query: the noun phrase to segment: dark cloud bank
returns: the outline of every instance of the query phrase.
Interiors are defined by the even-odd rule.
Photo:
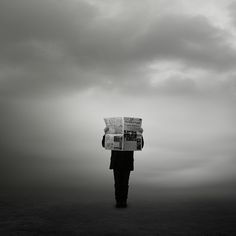
[[[50,93],[60,93],[80,90],[93,86],[125,89],[128,84],[137,84],[136,91],[140,87],[146,87],[145,93],[152,89],[147,82],[147,66],[155,62],[169,61],[180,63],[189,68],[197,68],[218,73],[228,72],[234,70],[236,52],[227,40],[230,36],[224,31],[213,26],[206,17],[200,15],[192,16],[185,14],[165,15],[145,17],[149,13],[148,9],[134,11],[131,15],[133,4],[124,3],[124,12],[109,18],[103,15],[97,5],[93,5],[83,1],[30,1],[26,0],[16,1],[10,1],[2,0],[1,5],[1,45],[1,96],[13,96],[19,94],[28,94],[32,95]]]

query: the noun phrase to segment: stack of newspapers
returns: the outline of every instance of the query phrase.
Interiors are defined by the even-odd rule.
[[[105,139],[105,149],[111,150],[124,151],[135,151],[142,150],[142,134],[140,131],[142,123],[142,119],[140,118],[126,117],[114,117],[110,118],[104,118],[104,119],[106,126],[110,129],[106,132]]]

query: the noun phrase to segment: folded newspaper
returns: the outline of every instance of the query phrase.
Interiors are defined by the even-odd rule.
[[[142,119],[140,118],[126,117],[114,117],[112,118],[104,118],[105,123],[106,125],[109,129],[107,132],[105,136],[105,149],[111,150],[124,151],[135,151],[142,150],[142,133],[141,135],[140,130],[142,123]]]

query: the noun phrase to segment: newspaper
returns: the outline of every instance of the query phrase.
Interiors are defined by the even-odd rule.
[[[110,118],[104,118],[105,123],[106,125],[109,129],[106,134],[105,137],[105,148],[109,150],[131,151],[142,150],[142,133],[141,135],[140,130],[142,123],[142,119],[140,118],[128,117],[114,117]]]
[[[105,123],[106,125],[109,129],[107,133],[112,134],[122,134],[126,131],[130,131],[139,132],[140,129],[142,124],[142,120],[141,118],[125,117],[114,117],[110,118],[104,118]]]
[[[123,150],[123,135],[121,134],[106,134],[105,137],[105,149],[112,150],[121,150],[119,151]]]
[[[124,127],[124,132],[128,131],[139,132],[140,129],[142,124],[142,119],[140,118],[124,117],[123,119],[124,123],[123,121]]]
[[[123,118],[121,117],[114,117],[112,118],[104,118],[105,123],[106,125],[109,129],[107,133],[110,134],[122,134],[123,132]]]
[[[142,135],[135,135],[135,136],[132,134],[130,139],[130,135],[124,135],[123,150],[130,151],[135,151],[142,150]]]

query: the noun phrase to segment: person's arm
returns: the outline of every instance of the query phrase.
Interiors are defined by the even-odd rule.
[[[105,133],[103,136],[102,142],[102,146],[105,147],[105,135],[108,131],[110,129],[107,127],[104,128],[104,133]]]
[[[103,135],[102,142],[102,147],[105,147],[105,135]]]
[[[144,140],[142,135],[142,148],[144,147]],[[141,134],[143,133],[143,128],[140,128],[139,131]]]

